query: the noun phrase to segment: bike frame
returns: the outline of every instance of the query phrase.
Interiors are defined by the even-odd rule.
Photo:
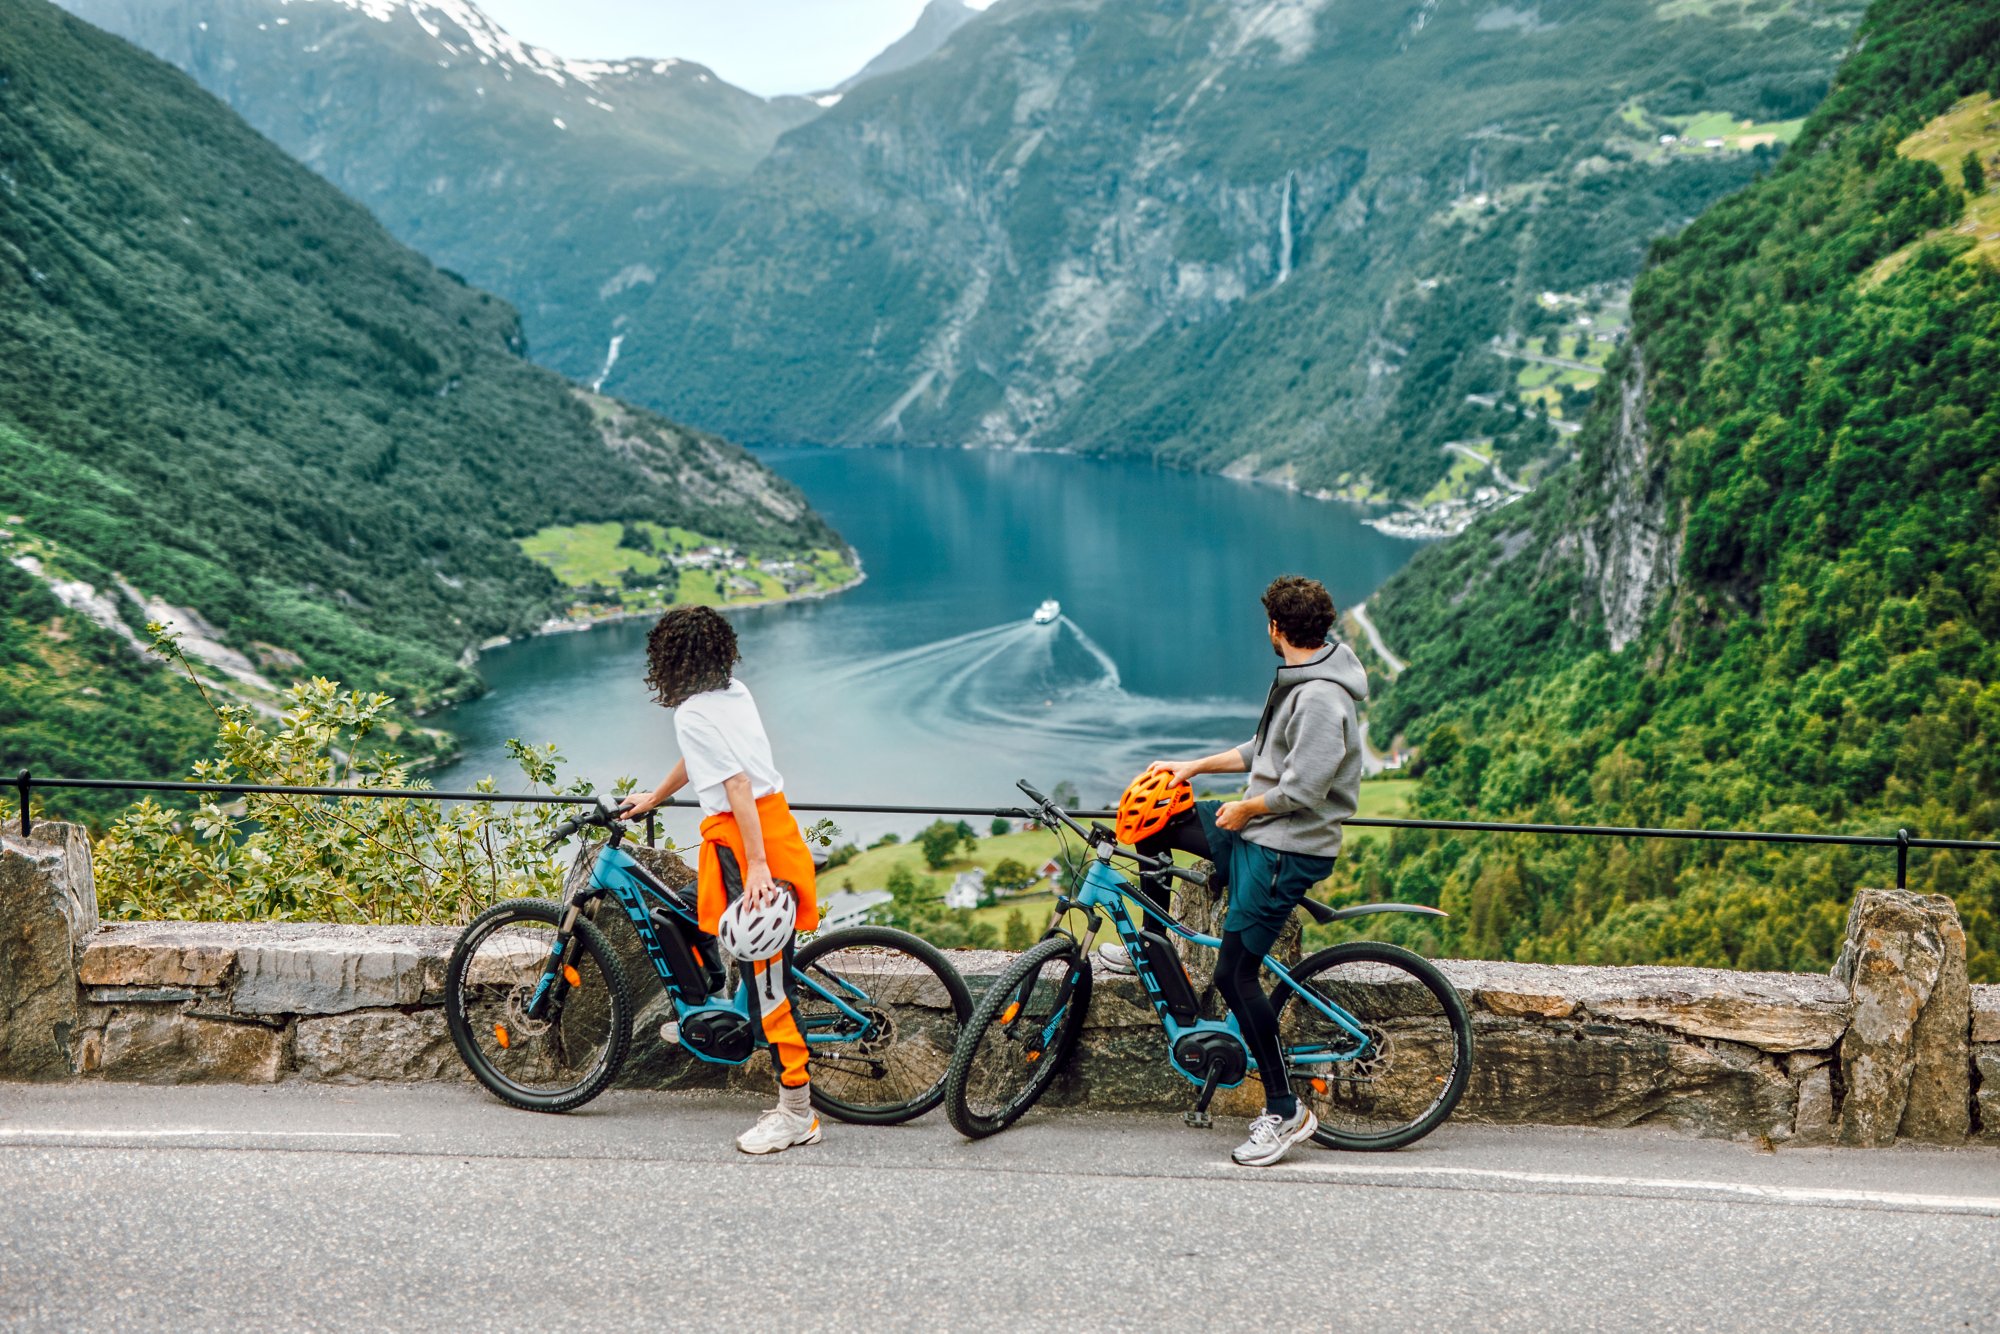
[[[1167,1039],[1170,1054],[1184,1035],[1203,1032],[1225,1032],[1245,1048],[1246,1076],[1258,1068],[1244,1041],[1235,1013],[1227,1011],[1221,1020],[1200,1018],[1185,1024],[1174,1017],[1144,950],[1136,947],[1140,931],[1126,905],[1128,897],[1140,895],[1138,889],[1110,865],[1110,848],[1101,846],[1072,896],[1059,897],[1049,934],[1067,934],[1060,921],[1072,909],[1086,913],[1087,925],[1078,949],[1086,969],[1092,943],[1103,919],[1108,919],[1129,953]],[[1294,1047],[1284,1053],[1293,1066],[1329,1065],[1363,1058],[1374,1041],[1356,1018],[1340,1007],[1299,984],[1284,966],[1267,954],[1261,962],[1281,983],[1355,1040],[1352,1046],[1336,1050],[1324,1044]],[[1160,915],[1172,933],[1196,945],[1218,949],[1220,939],[1193,930],[1164,911]],[[1069,995],[1061,994],[1043,1033],[1044,1044],[1051,1043],[1068,1005]],[[1204,1081],[1170,1059],[1170,1064],[1190,1082],[1199,1085]],[[1073,979],[1065,979],[1065,989],[1073,989]],[[1235,1087],[1241,1080],[1217,1085]]]
[[[732,996],[695,1002],[684,995],[674,976],[651,914],[654,908],[663,908],[692,935],[702,934],[692,908],[619,847],[615,839],[599,850],[587,882],[570,893],[548,964],[528,1009],[538,1013],[551,998],[559,1002],[564,986],[562,978],[578,915],[594,915],[595,905],[608,896],[624,911],[673,1003],[678,1023],[701,1014],[733,1013],[746,1021],[757,1038],[749,1055],[740,1060],[719,1059],[682,1043],[684,1049],[702,1061],[720,1065],[739,1066],[766,1047],[747,976],[742,978]],[[809,992],[833,1006],[835,1013],[807,1016],[794,1014],[808,1047],[850,1041],[874,1022],[851,1002],[867,1003],[866,993],[842,977],[832,976],[842,995],[824,985],[812,975],[792,969],[792,976]]]

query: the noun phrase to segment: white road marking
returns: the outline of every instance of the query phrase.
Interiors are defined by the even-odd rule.
[[[161,1129],[0,1127],[0,1139],[56,1138],[102,1138],[151,1139],[197,1137],[395,1139],[403,1138],[399,1132],[371,1132],[296,1130],[244,1130],[201,1128]]]
[[[2000,1197],[1967,1196],[1776,1185],[1715,1180],[1536,1172],[1472,1167],[1286,1164],[1289,1170],[1319,1176],[1350,1179],[1363,1184],[1394,1184],[1400,1180],[1432,1180],[1447,1184],[1458,1180],[1468,1184],[1495,1182],[1533,1186],[1562,1186],[1621,1191],[1642,1191],[1663,1195],[1719,1195],[1777,1204],[1822,1204],[1947,1211],[2000,1217]]]

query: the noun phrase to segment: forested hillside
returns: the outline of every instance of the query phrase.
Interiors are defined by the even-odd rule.
[[[365,204],[396,237],[522,310],[533,357],[587,384],[601,377],[624,321],[679,246],[706,224],[728,188],[744,178],[780,133],[818,114],[819,106],[802,97],[766,99],[733,87],[699,64],[676,59],[574,60],[518,41],[466,0],[63,0],[65,8],[177,65],[295,157]]]
[[[1515,479],[1559,462],[1625,325],[1625,295],[1648,244],[1767,167],[1823,92],[1864,0],[1439,0],[1383,5],[1363,0],[1008,0],[978,15],[942,2],[883,61],[922,60],[851,86],[825,113],[798,99],[757,106],[695,81],[695,67],[599,66],[521,50],[471,5],[452,0],[64,0],[187,69],[285,147],[368,203],[402,239],[520,302],[537,359],[680,418],[754,442],[1028,444],[1144,454],[1370,499],[1423,497],[1453,466],[1446,441],[1489,443]],[[720,156],[697,175],[661,166],[661,145],[715,141]]]
[[[720,440],[590,397],[522,358],[516,313],[392,241],[366,212],[277,150],[179,72],[40,0],[0,0],[0,702],[0,750],[9,765],[84,774],[171,772],[211,725],[191,693],[141,665],[135,647],[148,620],[173,618],[192,632],[214,678],[253,690],[310,670],[389,691],[420,709],[473,686],[458,657],[487,636],[533,627],[559,600],[557,581],[516,543],[545,525],[607,519],[644,520],[774,549],[838,545],[796,491]]]
[[[1582,462],[1537,496],[1426,552],[1369,604],[1374,618],[1411,666],[1375,706],[1374,724],[1424,743],[1424,816],[1874,832],[1993,838],[2000,830],[2000,203],[2000,10],[1978,0],[1877,0],[1831,94],[1777,170],[1657,247],[1633,297],[1634,345],[1579,438]],[[1351,890],[1442,903],[1456,916],[1427,942],[1446,951],[1534,959],[1825,969],[1855,887],[1893,882],[1892,855],[1710,845],[1401,835],[1360,851],[1343,873]],[[1975,977],[2000,981],[2000,858],[1913,852],[1912,886],[1953,895],[1967,924]]]
[[[818,119],[787,134],[634,319],[612,385],[663,409],[749,439],[1054,445],[1146,454],[1360,495],[1420,496],[1449,468],[1446,441],[1493,438],[1515,475],[1565,454],[1544,414],[1578,415],[1623,319],[1623,297],[1648,244],[1766,167],[1821,95],[1860,12],[1859,0],[1550,0],[1530,6],[1463,0],[1381,5],[1354,0],[1008,0],[965,26],[930,60],[859,87]]]

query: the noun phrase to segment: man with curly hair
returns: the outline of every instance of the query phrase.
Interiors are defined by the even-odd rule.
[[[1248,773],[1245,796],[1230,802],[1200,801],[1137,846],[1152,855],[1181,850],[1214,862],[1217,885],[1227,883],[1230,897],[1215,970],[1216,987],[1236,1017],[1265,1085],[1265,1111],[1251,1122],[1249,1139],[1231,1154],[1243,1166],[1271,1166],[1318,1129],[1315,1114],[1300,1105],[1285,1077],[1275,1010],[1260,981],[1261,962],[1310,888],[1330,875],[1341,846],[1343,821],[1357,810],[1364,755],[1357,706],[1368,694],[1365,668],[1350,648],[1328,639],[1337,614],[1332,600],[1319,581],[1290,574],[1273,580],[1262,596],[1270,645],[1280,662],[1253,740],[1201,759],[1154,762],[1148,771],[1165,770],[1178,783],[1206,773]],[[1106,945],[1098,954],[1112,972],[1133,970],[1124,949]],[[1166,903],[1169,885],[1153,876],[1141,880],[1155,902]],[[1148,912],[1147,928],[1164,933],[1166,928]]]
[[[681,759],[655,791],[628,799],[622,814],[633,819],[660,805],[685,786],[692,786],[704,815],[698,867],[698,918],[701,929],[713,936],[733,903],[754,912],[788,899],[795,901],[794,930],[810,930],[818,924],[814,861],[783,794],[783,782],[753,697],[732,672],[740,657],[734,627],[711,607],[689,606],[667,611],[649,633],[646,681],[660,704],[672,710]],[[779,1103],[736,1140],[745,1153],[766,1154],[821,1141],[821,1126],[811,1106],[806,1047],[783,981],[776,986],[754,985],[764,1033],[771,1046],[780,1084]],[[764,960],[744,961],[757,983],[790,977],[792,945],[788,937],[781,951]]]

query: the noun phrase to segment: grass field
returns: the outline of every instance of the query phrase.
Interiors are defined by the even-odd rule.
[[[1990,94],[1983,93],[1964,100],[1898,145],[1901,156],[1929,161],[1938,167],[1948,181],[1962,190],[1965,186],[1964,160],[1967,152],[1976,152],[1985,165],[1987,180],[1984,191],[1967,199],[1964,214],[1951,232],[1971,240],[1966,253],[2000,264],[2000,106]],[[1880,260],[1868,275],[1871,286],[1900,269],[1917,247],[1934,238],[1928,236]]]
[[[882,889],[892,871],[899,867],[935,881],[940,895],[956,873],[977,866],[989,871],[1002,860],[1011,858],[1033,869],[1057,853],[1058,841],[1053,832],[1032,828],[997,836],[982,836],[975,850],[948,862],[944,868],[933,872],[926,866],[921,850],[912,843],[900,843],[865,851],[853,861],[821,876],[822,893]],[[1408,779],[1379,779],[1362,783],[1357,815],[1393,817],[1406,812],[1418,781]],[[1037,935],[1046,927],[1054,896],[1044,893],[1019,897],[968,912],[968,921],[986,922],[1002,930],[1010,913],[1018,909]],[[1364,828],[1348,829],[1346,839],[1357,842],[1385,837],[1388,831]]]
[[[545,528],[518,543],[526,554],[549,569],[563,583],[572,588],[620,587],[628,572],[656,582],[620,589],[619,606],[629,611],[676,605],[720,606],[782,598],[787,592],[779,578],[754,567],[756,560],[778,558],[799,561],[812,575],[814,592],[837,588],[853,580],[856,570],[831,549],[775,553],[756,551],[744,553],[754,563],[749,569],[718,571],[696,569],[670,570],[664,556],[718,544],[715,539],[687,529],[644,522],[631,525],[647,534],[652,550],[619,545],[626,525],[616,521]]]

